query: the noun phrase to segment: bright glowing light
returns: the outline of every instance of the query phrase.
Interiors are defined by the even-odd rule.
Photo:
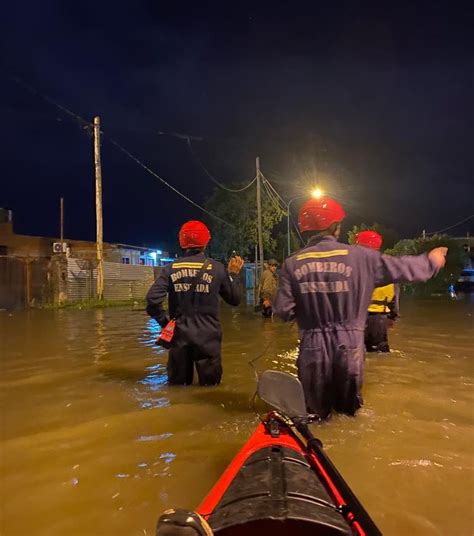
[[[157,252],[153,251],[149,253],[149,255],[152,259],[156,261],[157,257]]]
[[[160,255],[162,254],[162,250],[156,250],[156,252],[159,256]]]
[[[311,194],[313,198],[318,199],[322,197],[324,193],[321,188],[315,188],[312,192]]]

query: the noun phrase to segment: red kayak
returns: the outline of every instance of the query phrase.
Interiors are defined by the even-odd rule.
[[[321,442],[313,436],[308,428],[304,400],[295,401],[296,392],[291,392],[298,380],[292,377],[289,381],[273,371],[266,371],[259,380],[259,396],[280,410],[269,413],[230,464],[195,512],[180,510],[167,511],[160,519],[157,530],[159,536],[177,535],[262,536],[313,536],[359,535],[376,536],[382,534],[323,450]]]

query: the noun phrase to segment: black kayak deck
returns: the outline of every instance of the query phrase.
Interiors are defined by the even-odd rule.
[[[287,447],[279,446],[261,448],[247,459],[213,511],[208,520],[215,534],[222,536],[259,535],[284,536],[337,536],[354,534],[334,502],[320,479],[303,454]]]

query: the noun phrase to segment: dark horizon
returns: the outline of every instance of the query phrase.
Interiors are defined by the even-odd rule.
[[[14,74],[43,94],[89,121],[100,114],[103,131],[186,195],[201,205],[215,186],[200,166],[200,162],[222,183],[251,180],[255,173],[255,157],[260,155],[262,171],[286,199],[302,192],[318,181],[348,209],[348,223],[378,222],[408,237],[449,227],[473,212],[472,90],[473,86],[473,8],[453,9],[443,5],[368,9],[342,3],[338,8],[313,6],[304,13],[289,9],[239,8],[225,14],[208,7],[182,14],[149,1],[56,6],[50,2],[5,6],[1,39],[2,61],[2,109],[6,134],[3,144],[3,178],[0,205],[13,209],[16,233],[55,236],[59,231],[59,197],[65,198],[65,237],[95,240],[95,212],[92,140],[81,124],[13,81],[7,74]],[[105,139],[102,148],[105,241],[173,248],[180,222],[203,217],[199,211],[151,176]],[[193,156],[185,140],[168,133],[179,133],[203,138],[192,142]],[[457,236],[472,230],[472,220],[452,230]]]

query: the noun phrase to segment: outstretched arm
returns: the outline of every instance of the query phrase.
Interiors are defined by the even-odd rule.
[[[447,252],[447,248],[442,247],[431,250],[429,253],[415,256],[406,256],[396,257],[388,255],[380,255],[378,258],[375,273],[375,286],[383,286],[390,283],[417,282],[422,282],[426,281],[438,273],[441,268],[445,265],[445,257]]]

